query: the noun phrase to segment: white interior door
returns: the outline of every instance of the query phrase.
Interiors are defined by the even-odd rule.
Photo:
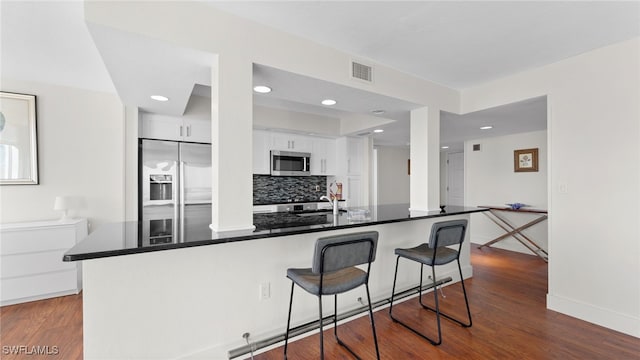
[[[447,161],[447,205],[451,205],[464,206],[464,153],[449,153]]]

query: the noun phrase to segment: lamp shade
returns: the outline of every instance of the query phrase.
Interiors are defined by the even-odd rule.
[[[59,221],[66,221],[68,218],[68,211],[72,206],[71,201],[72,201],[70,197],[68,196],[59,196],[55,197],[54,210],[59,210],[63,212],[62,216]]]
[[[68,210],[70,205],[69,197],[65,196],[58,196],[55,198],[54,209],[55,210]]]

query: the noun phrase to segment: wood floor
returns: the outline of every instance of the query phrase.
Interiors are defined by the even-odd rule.
[[[67,360],[82,359],[82,298],[80,294],[8,306],[0,307],[0,359],[4,360],[17,359],[62,359]],[[37,355],[39,351],[41,355]]]
[[[387,309],[380,310],[374,315],[382,359],[623,359],[640,360],[640,339],[619,333],[545,309],[545,300],[547,289],[547,265],[537,257],[489,248],[479,250],[472,246],[473,279],[466,281],[473,319],[473,327],[465,329],[447,320],[442,321],[443,344],[439,346],[433,346],[390,320]],[[80,294],[0,308],[0,359],[82,359],[82,299]],[[375,359],[375,352],[367,316],[338,327],[339,335],[364,359]],[[430,334],[435,334],[435,316],[431,313],[420,309],[415,298],[394,307],[394,314]],[[317,359],[319,355],[318,335],[314,335],[292,343],[289,347],[289,359]],[[442,310],[461,315],[464,307],[460,285],[455,284],[444,288],[446,298],[440,298]],[[327,359],[353,359],[348,352],[335,344],[332,329],[325,331],[325,354]],[[26,351],[33,351],[33,346],[49,346],[49,356],[26,355],[24,347],[21,354],[9,353],[10,346],[26,346]],[[256,360],[283,359],[282,346],[273,350],[255,356]],[[433,294],[424,295],[425,302],[433,301]]]

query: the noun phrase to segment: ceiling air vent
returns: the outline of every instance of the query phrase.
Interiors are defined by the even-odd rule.
[[[352,78],[353,78],[369,82],[373,82],[373,67],[366,65],[353,61],[352,60],[351,73]]]

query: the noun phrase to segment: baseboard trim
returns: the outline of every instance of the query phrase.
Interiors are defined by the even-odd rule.
[[[547,308],[551,310],[595,324],[616,331],[638,338],[640,338],[640,318],[631,316],[577,301],[556,295],[547,294]]]

